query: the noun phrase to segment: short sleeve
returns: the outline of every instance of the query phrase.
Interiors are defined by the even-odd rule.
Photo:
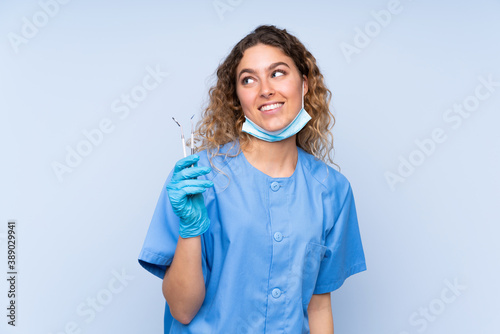
[[[357,217],[354,199],[351,187],[349,184],[345,198],[333,226],[325,237],[325,245],[327,249],[321,262],[318,276],[313,294],[318,294],[330,292],[339,288],[348,277],[355,274],[366,270],[366,266]]]
[[[163,279],[166,269],[172,262],[179,236],[179,219],[174,213],[170,204],[167,192],[166,187],[172,176],[173,172],[171,172],[164,184],[159,197],[142,249],[140,252],[138,260],[142,267],[159,278]]]

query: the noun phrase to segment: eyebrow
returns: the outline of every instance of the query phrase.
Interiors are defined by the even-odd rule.
[[[286,63],[284,62],[275,62],[277,63],[272,63],[272,64],[268,66],[267,71],[273,70],[275,68],[281,65],[283,65],[289,68],[291,67]],[[256,73],[255,70],[246,68],[243,68],[238,75],[238,79],[240,78],[243,73],[249,73],[254,74]]]

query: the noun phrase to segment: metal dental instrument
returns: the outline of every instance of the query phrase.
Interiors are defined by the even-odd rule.
[[[195,116],[194,113],[191,117],[191,137],[190,135],[191,140],[190,144],[191,148],[191,155],[194,154],[194,134],[193,117]]]
[[[182,126],[181,125],[173,116],[172,118],[176,124],[180,127],[181,131],[181,136],[183,151],[184,157],[188,156],[187,155],[186,152],[186,148],[185,139]],[[192,115],[190,119],[191,119],[191,135],[190,133],[191,142],[190,140],[191,155],[194,154],[194,130],[193,119],[195,115]]]
[[[182,145],[184,157],[188,156],[186,154],[185,138],[184,136],[182,127],[180,123],[173,117],[172,118],[177,125],[181,128],[181,135]]]

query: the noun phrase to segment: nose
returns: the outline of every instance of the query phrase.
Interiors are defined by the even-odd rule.
[[[271,83],[266,80],[263,80],[261,83],[260,95],[265,98],[268,98],[274,95],[275,92],[273,87]]]

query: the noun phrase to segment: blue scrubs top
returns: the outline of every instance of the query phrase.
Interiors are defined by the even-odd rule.
[[[201,237],[202,255],[202,267],[206,289],[205,299],[197,314],[187,326],[172,318],[166,304],[164,333],[309,333],[307,307],[312,295],[330,292],[340,287],[346,278],[366,269],[365,261],[351,186],[347,179],[340,173],[298,147],[298,161],[293,176],[276,178],[269,176],[252,166],[241,153],[235,157],[215,157],[212,161],[220,171],[212,167],[212,172],[199,178],[213,180],[214,186],[203,193],[211,225]],[[171,264],[179,235],[179,218],[173,213],[166,189],[171,177],[171,171],[162,190],[142,249],[139,256],[139,262],[146,270],[163,279],[166,268]],[[238,142],[225,144],[220,151],[234,154],[238,149]],[[200,154],[199,166],[210,166],[206,150]]]

